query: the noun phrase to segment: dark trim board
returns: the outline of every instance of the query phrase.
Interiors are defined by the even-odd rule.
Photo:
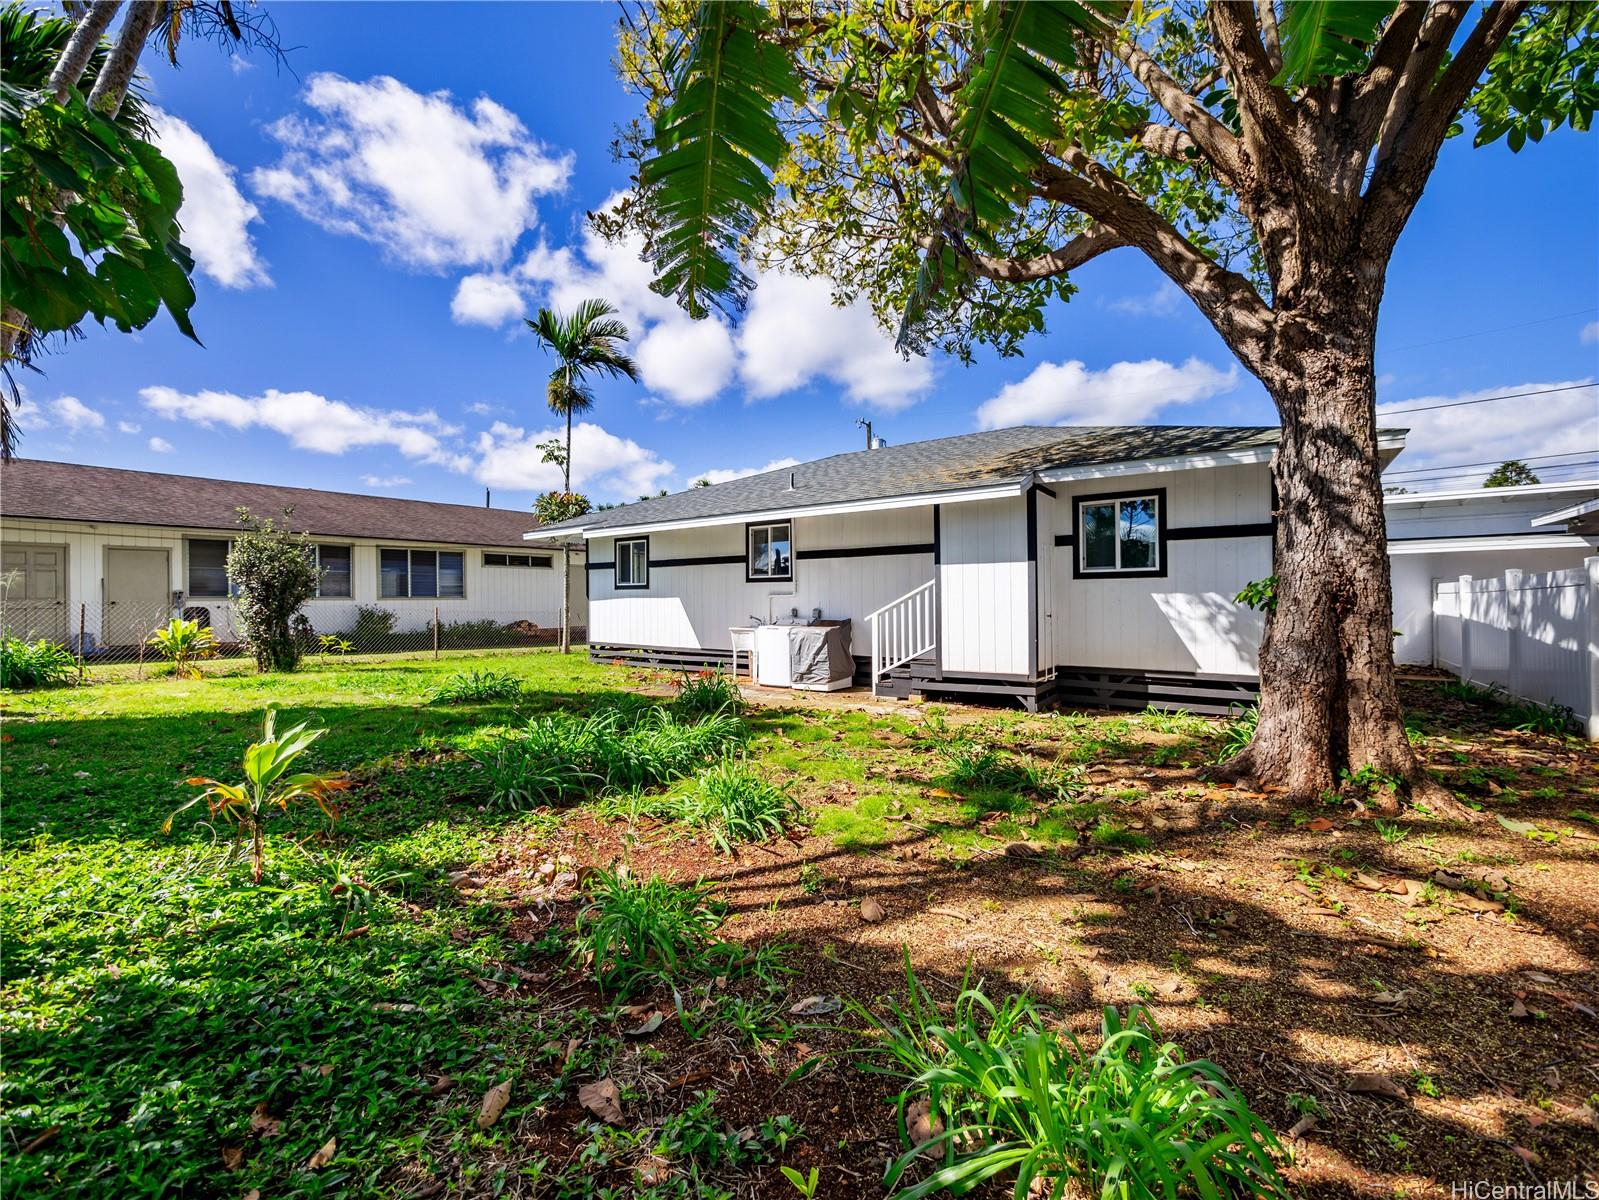
[[[665,568],[722,565],[741,565],[745,561],[742,556],[734,555],[710,556],[652,560],[651,568]]]
[[[810,550],[795,550],[795,558],[802,560],[870,557],[921,554],[937,554],[937,542],[921,544],[907,544]]]
[[[1182,527],[1167,529],[1167,540],[1174,541],[1207,540],[1274,536],[1274,525],[1270,522],[1263,523]]]
[[[798,555],[794,540],[794,524],[792,519],[746,522],[744,528],[744,542],[745,550],[743,559],[746,583],[794,583],[794,566]],[[752,528],[774,529],[780,526],[788,529],[789,556],[788,571],[781,575],[774,574],[756,575],[751,571],[750,536]]]
[[[1075,548],[1072,557],[1073,580],[1166,578],[1168,571],[1168,513],[1167,490],[1164,486],[1084,495],[1072,496],[1072,520],[1073,536],[1082,526],[1081,509],[1086,505],[1098,505],[1119,500],[1152,497],[1156,498],[1157,544],[1157,567],[1153,569],[1083,570],[1082,556]],[[1113,529],[1113,533],[1119,538],[1119,532]]]

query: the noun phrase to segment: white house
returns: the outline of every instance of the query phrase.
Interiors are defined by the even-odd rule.
[[[179,612],[202,617],[224,642],[237,640],[225,562],[240,506],[263,518],[292,510],[291,528],[310,534],[322,573],[319,593],[303,609],[313,632],[344,634],[383,628],[396,635],[438,626],[466,631],[514,628],[528,636],[558,628],[561,606],[559,553],[534,550],[522,539],[531,519],[527,512],[32,460],[15,460],[0,467],[0,602],[7,631],[65,641],[99,654],[139,645],[153,628]],[[586,619],[581,556],[574,555],[572,620],[580,634]],[[375,609],[390,614],[374,622]]]
[[[1385,498],[1394,599],[1396,661],[1408,664],[1457,665],[1439,661],[1434,642],[1434,606],[1441,587],[1457,584],[1462,575],[1482,580],[1502,577],[1507,569],[1531,575],[1580,569],[1586,557],[1599,553],[1599,523],[1585,523],[1580,509],[1599,503],[1599,480],[1393,495]]]
[[[729,662],[746,629],[780,619],[846,622],[859,680],[901,694],[1010,695],[1032,708],[1047,699],[1084,704],[1177,704],[1196,710],[1222,710],[1253,691],[1261,616],[1233,600],[1241,588],[1272,573],[1273,505],[1269,469],[1277,428],[1143,427],[1010,428],[855,452],[613,509],[527,534],[531,540],[580,539],[587,547],[591,655],[682,665]],[[1398,432],[1382,435],[1385,459],[1403,446]]]

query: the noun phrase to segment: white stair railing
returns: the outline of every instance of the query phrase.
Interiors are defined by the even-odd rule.
[[[871,683],[873,696],[877,696],[879,681],[893,669],[936,648],[938,619],[936,579],[929,581],[865,617],[871,628]]]

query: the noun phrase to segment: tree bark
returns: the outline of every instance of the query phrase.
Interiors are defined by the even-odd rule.
[[[119,110],[129,88],[145,43],[159,20],[162,6],[154,0],[132,0],[110,55],[98,76],[88,99],[89,107],[108,117],[114,117]]]
[[[1277,594],[1260,649],[1260,721],[1251,746],[1221,767],[1222,774],[1283,789],[1291,801],[1312,801],[1368,767],[1374,791],[1391,782],[1393,805],[1401,792],[1453,817],[1466,811],[1427,775],[1409,743],[1402,717],[1392,655],[1392,595],[1375,412],[1375,318],[1381,278],[1364,295],[1321,299],[1325,320],[1293,323],[1279,334],[1273,355],[1258,371],[1282,414],[1282,436],[1272,464],[1275,499],[1274,570]]]
[[[103,35],[121,5],[121,0],[95,0],[78,24],[61,57],[49,78],[47,86],[57,103],[65,103],[70,90],[78,85]]]

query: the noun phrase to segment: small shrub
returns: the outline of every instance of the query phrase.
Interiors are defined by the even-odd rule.
[[[713,843],[724,853],[731,853],[735,844],[761,841],[783,832],[797,815],[797,804],[788,791],[764,779],[744,761],[730,756],[699,774],[694,791],[686,798],[688,823],[707,829]]]
[[[228,579],[235,591],[233,611],[252,649],[260,672],[293,670],[298,664],[302,649],[290,625],[304,603],[316,594],[319,578],[312,545],[304,535],[292,533],[288,525],[293,510],[285,510],[280,520],[255,518],[247,508],[240,508],[237,515],[241,528],[233,540],[226,562]]]
[[[1223,728],[1222,740],[1215,761],[1223,762],[1245,751],[1253,740],[1259,723],[1259,710],[1257,706],[1250,706],[1245,708]]]
[[[341,656],[348,655],[353,649],[352,643],[339,635],[333,634],[322,634],[317,637],[317,652],[323,655],[336,654]]]
[[[153,631],[146,642],[171,663],[174,675],[181,678],[198,678],[202,675],[198,665],[199,661],[216,657],[217,647],[213,631],[196,620],[173,618],[165,627]]]
[[[10,636],[0,637],[0,688],[25,689],[63,684],[69,680],[76,670],[76,660],[63,644],[42,639],[29,642]]]
[[[939,748],[948,766],[938,780],[946,788],[956,791],[992,791],[1025,792],[1044,797],[1060,799],[1078,791],[1073,778],[1053,768],[1041,768],[1033,763],[1012,758],[991,747],[968,741],[958,741]]]
[[[385,649],[394,634],[397,616],[394,611],[375,605],[361,605],[357,607],[355,623],[348,634],[349,641],[365,650],[373,651]]]
[[[176,816],[205,801],[211,818],[235,825],[235,854],[247,844],[254,882],[259,885],[264,871],[264,830],[274,808],[284,813],[295,803],[309,798],[331,819],[337,818],[331,795],[348,785],[340,774],[288,773],[293,764],[326,730],[310,730],[305,721],[278,735],[275,729],[276,709],[266,710],[262,740],[247,747],[243,756],[244,784],[229,784],[205,777],[192,777],[185,782],[206,789],[176,810],[164,823],[163,832],[170,832]]]
[[[684,672],[672,680],[676,694],[674,705],[680,712],[693,715],[706,715],[724,712],[735,713],[739,711],[742,701],[736,682],[729,676],[717,670],[707,669],[691,674]]]
[[[1089,1053],[1070,1034],[1053,1031],[1026,995],[995,1004],[979,990],[963,990],[947,1022],[912,974],[906,955],[911,1007],[891,1003],[885,1018],[852,1001],[851,1008],[873,1034],[856,1052],[863,1069],[904,1081],[898,1100],[900,1134],[908,1150],[890,1164],[884,1181],[898,1200],[923,1197],[942,1191],[961,1195],[994,1176],[1015,1177],[1014,1195],[1060,1195],[1071,1183],[1089,1195],[1289,1197],[1273,1158],[1282,1149],[1271,1129],[1253,1114],[1219,1067],[1205,1060],[1187,1061],[1177,1044],[1164,1040],[1148,1012],[1135,1007],[1124,1019],[1113,1007],[1104,1009],[1101,1046]],[[905,1108],[919,1098],[929,1101],[937,1132],[919,1145],[908,1135]],[[934,1173],[916,1184],[901,1183],[926,1150],[942,1159]]]
[[[1503,714],[1503,723],[1509,725],[1514,731],[1556,737],[1565,737],[1574,733],[1579,726],[1574,710],[1568,706],[1556,703],[1552,699],[1547,706],[1534,703],[1519,703],[1507,706]]]
[[[590,877],[588,902],[575,919],[572,959],[586,963],[602,993],[626,996],[656,982],[669,982],[694,974],[714,974],[725,970],[742,949],[715,940],[725,916],[725,906],[711,897],[709,883],[681,888],[655,876],[643,881],[621,871],[598,870]]]
[[[485,703],[516,700],[522,698],[523,682],[512,674],[487,670],[472,670],[454,674],[437,685],[430,694],[431,701],[437,703]]]

